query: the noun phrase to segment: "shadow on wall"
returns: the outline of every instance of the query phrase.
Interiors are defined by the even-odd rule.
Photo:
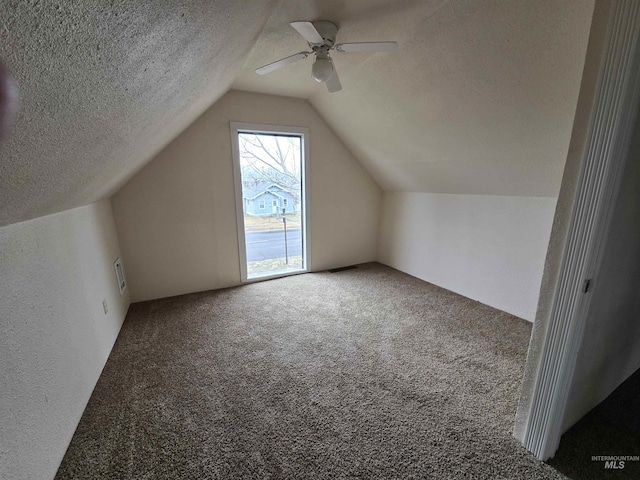
[[[18,87],[10,72],[0,62],[0,141],[7,137],[11,132],[17,114],[19,94]]]

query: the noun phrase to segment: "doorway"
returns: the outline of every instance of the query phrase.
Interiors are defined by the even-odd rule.
[[[259,280],[306,272],[309,264],[308,225],[308,153],[308,134],[306,129],[232,123],[231,128],[233,151],[236,206],[241,277],[242,282]]]
[[[637,151],[629,153],[640,97],[640,3],[633,1],[596,1],[572,135],[547,255],[537,313],[530,344],[513,435],[540,460],[547,460],[555,455],[562,435],[579,417],[590,410],[636,369],[638,359],[633,343],[638,338],[629,327],[627,314],[634,311],[628,306],[635,297],[621,298],[620,293],[634,292],[633,251],[630,244],[618,245],[608,252],[607,245],[611,240],[629,242],[632,237],[613,230],[616,204],[620,189],[634,175],[624,170],[628,156],[636,161]],[[621,226],[634,230],[634,198],[629,198]],[[607,253],[615,257],[622,269],[618,273],[616,263],[604,263]],[[623,282],[624,289],[619,288],[617,281]],[[635,193],[634,185],[628,189]]]

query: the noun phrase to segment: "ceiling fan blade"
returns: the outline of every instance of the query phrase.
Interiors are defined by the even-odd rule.
[[[309,56],[312,52],[299,52],[299,53],[286,57],[277,61],[258,68],[255,70],[257,74],[262,75],[270,73],[285,66],[303,59]]]
[[[302,36],[311,44],[318,44],[322,45],[324,42],[324,40],[315,27],[311,22],[305,21],[298,22],[291,22],[290,25]]]
[[[395,52],[398,48],[398,44],[395,42],[363,42],[359,43],[349,43],[339,44],[334,47],[339,52],[345,52],[349,53],[354,52]]]
[[[340,81],[336,70],[334,68],[334,71],[332,75],[326,82],[327,90],[331,93],[333,93],[341,90],[342,86]]]

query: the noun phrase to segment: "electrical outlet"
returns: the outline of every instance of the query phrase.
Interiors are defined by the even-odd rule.
[[[103,299],[102,303],[105,316],[108,312],[108,304],[106,299]]]

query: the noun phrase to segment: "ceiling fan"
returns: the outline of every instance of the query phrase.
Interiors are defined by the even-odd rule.
[[[325,82],[329,92],[336,92],[343,89],[329,53],[333,50],[341,53],[360,52],[393,52],[397,50],[398,46],[396,42],[369,42],[334,44],[338,29],[337,25],[329,21],[319,21],[313,22],[299,21],[289,23],[308,43],[312,51],[304,51],[284,58],[256,69],[257,74],[262,75],[272,72],[285,66],[306,58],[311,54],[315,54],[315,60],[312,66],[312,77],[318,82]]]

